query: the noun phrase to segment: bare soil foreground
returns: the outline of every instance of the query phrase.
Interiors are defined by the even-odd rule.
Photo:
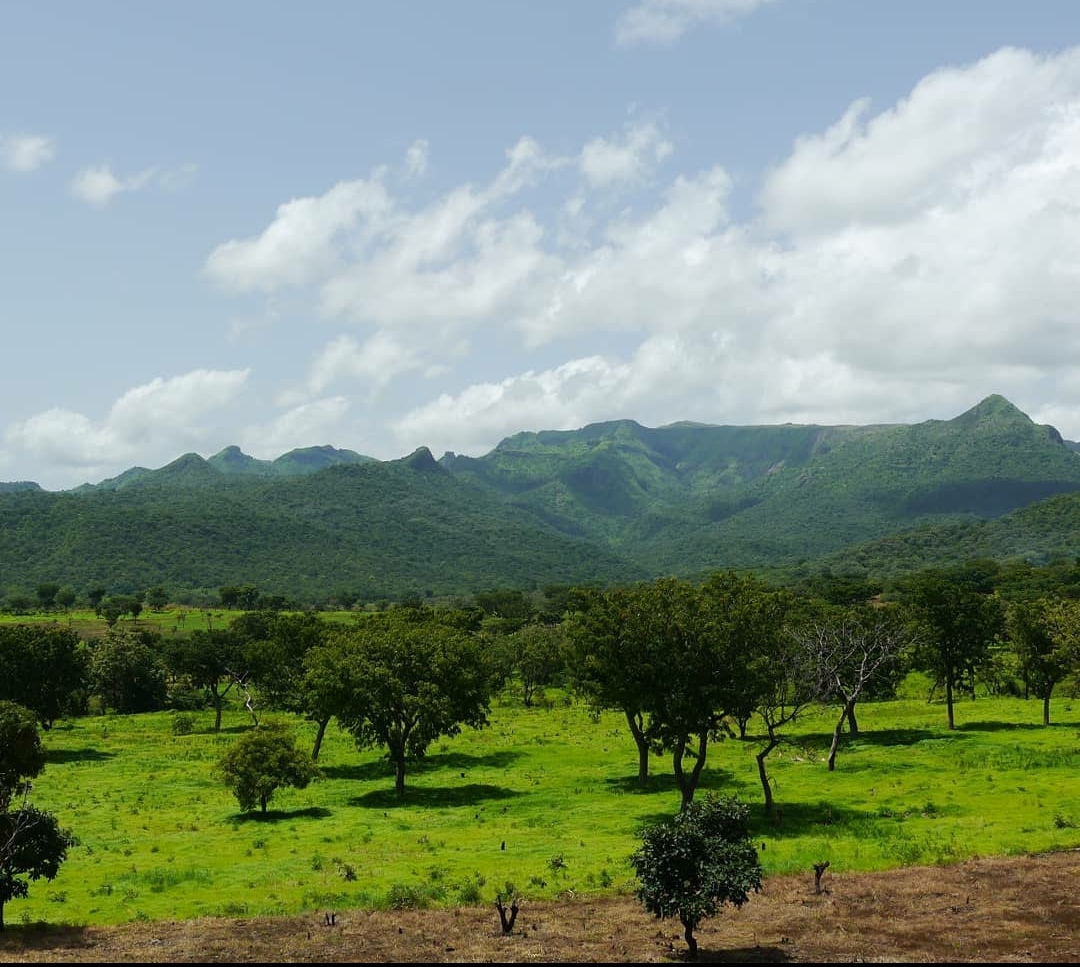
[[[698,928],[699,962],[742,963],[879,962],[1080,962],[1080,849],[1035,856],[981,859],[947,867],[922,867],[872,874],[825,873],[816,893],[814,875],[768,878],[763,889],[738,911],[730,907]],[[687,949],[679,923],[652,918],[634,899],[600,900],[569,898],[556,902],[522,902],[513,931],[504,937],[495,906],[454,910],[382,912],[324,911],[309,916],[130,924],[106,928],[57,928],[11,925],[0,937],[0,962],[132,962],[277,963],[285,962],[422,963],[536,962],[555,963],[656,963],[686,961]]]

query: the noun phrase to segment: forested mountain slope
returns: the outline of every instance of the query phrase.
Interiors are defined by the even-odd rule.
[[[667,574],[694,576],[722,568],[810,568],[827,564],[876,574],[978,556],[1042,558],[1080,554],[1080,454],[1051,427],[1036,424],[1001,396],[991,396],[953,420],[860,426],[717,426],[683,423],[653,429],[626,420],[591,425],[579,430],[516,434],[482,457],[446,455],[437,462],[425,447],[398,461],[380,461],[328,446],[297,449],[273,461],[258,461],[231,446],[208,459],[190,453],[155,471],[136,467],[110,480],[54,494],[27,483],[0,485],[0,588],[30,589],[43,580],[124,590],[163,584],[176,591],[250,583],[265,591],[316,601],[341,590],[365,600],[566,583],[612,583]]]

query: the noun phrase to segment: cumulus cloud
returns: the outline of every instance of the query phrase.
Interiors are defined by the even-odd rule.
[[[322,394],[332,385],[347,383],[352,390],[359,386],[371,400],[390,382],[401,374],[422,367],[416,352],[387,332],[377,332],[362,343],[350,335],[341,335],[327,344],[310,365],[306,381],[303,387],[286,390],[279,399],[281,406],[296,406]]]
[[[50,409],[9,427],[5,435],[8,444],[53,464],[69,468],[96,468],[127,465],[128,461],[146,458],[148,449],[171,456],[201,440],[205,432],[198,421],[206,414],[222,408],[234,400],[245,386],[249,370],[197,370],[176,377],[156,379],[127,391],[111,407],[105,418],[96,422],[84,414],[63,408]]]
[[[709,23],[724,24],[748,15],[758,8],[775,0],[641,0],[623,13],[617,19],[615,31],[617,43],[627,46],[642,43],[667,44],[675,42],[689,29],[696,25]]]
[[[242,450],[262,459],[273,459],[292,449],[315,445],[317,441],[325,441],[338,438],[342,431],[342,421],[349,409],[349,400],[342,395],[309,401],[293,406],[270,423],[249,427],[242,432]]]
[[[108,162],[82,168],[71,181],[69,187],[73,196],[90,205],[101,208],[106,207],[118,194],[139,192],[153,185],[169,191],[175,191],[187,185],[195,175],[198,166],[189,163],[178,168],[163,170],[155,166],[125,177],[116,176]]]
[[[56,152],[54,139],[45,136],[26,134],[0,134],[0,163],[11,171],[20,172],[34,171],[52,159]]]
[[[462,451],[523,428],[555,428],[628,415],[648,423],[677,419],[743,423],[898,421],[935,404],[940,417],[956,415],[990,392],[1003,393],[1034,412],[1078,389],[1069,363],[1080,354],[1080,48],[1049,57],[1007,48],[966,66],[934,72],[889,106],[856,101],[825,130],[799,137],[787,158],[763,179],[756,213],[742,221],[732,216],[734,183],[721,163],[667,177],[650,202],[637,191],[633,206],[615,211],[603,203],[608,187],[657,180],[657,163],[674,155],[660,129],[628,126],[622,133],[592,139],[570,156],[551,156],[530,138],[521,139],[487,183],[458,185],[424,206],[392,198],[376,179],[284,205],[255,239],[225,244],[212,253],[207,270],[235,288],[267,291],[293,284],[325,315],[367,334],[333,341],[314,363],[300,396],[309,399],[349,380],[369,390],[406,371],[425,372],[433,364],[457,363],[446,347],[472,344],[474,355],[519,353],[500,380],[488,360],[483,379],[445,374],[432,400],[397,419],[392,428],[405,451],[423,443]],[[543,182],[547,208],[533,208],[529,189]],[[378,205],[358,203],[378,184]],[[546,367],[533,367],[528,360],[542,348]]]
[[[622,138],[614,139],[597,138],[587,142],[582,150],[580,163],[582,172],[590,186],[604,186],[624,182],[640,182],[654,165],[671,154],[673,147],[654,123],[639,123],[629,127]]]
[[[376,178],[339,182],[322,196],[293,199],[279,206],[274,220],[262,234],[252,239],[228,241],[216,247],[207,259],[204,272],[215,282],[234,291],[272,291],[283,286],[301,284],[317,279],[336,263],[335,243],[341,235],[358,224],[363,232],[376,234],[383,220],[392,214],[391,199],[380,181]]]
[[[1056,155],[1060,164],[1062,145],[1053,142],[1067,135],[1074,122],[1080,81],[1080,61],[1074,52],[1058,57],[1039,57],[1026,50],[1005,48],[968,67],[943,69],[926,76],[899,104],[873,115],[868,99],[856,100],[826,132],[799,138],[790,156],[768,175],[761,196],[765,220],[775,229],[792,232],[831,231],[850,224],[866,225],[899,223],[939,209],[950,210],[979,200],[1025,169]]]

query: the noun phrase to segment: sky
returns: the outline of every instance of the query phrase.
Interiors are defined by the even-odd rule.
[[[629,418],[651,428],[685,420],[719,425],[908,423],[953,418],[995,392],[1073,441],[1080,436],[1080,6],[1072,0],[904,0],[454,0],[145,3],[0,0],[0,481],[32,480],[54,491],[234,445],[263,460],[303,446],[333,445],[389,461],[418,449],[481,456],[511,434]]]

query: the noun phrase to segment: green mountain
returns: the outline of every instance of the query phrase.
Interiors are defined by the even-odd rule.
[[[334,466],[314,473],[281,477],[223,473],[197,455],[188,454],[157,471],[132,477],[126,486],[93,490],[0,493],[0,587],[29,589],[50,579],[81,589],[97,584],[110,589],[133,590],[161,583],[172,591],[215,590],[224,585],[254,583],[261,591],[307,602],[323,600],[336,591],[346,591],[366,601],[415,594],[453,595],[485,589],[632,580],[645,573],[608,550],[552,531],[446,472],[424,448],[403,460]]]
[[[657,573],[699,573],[725,567],[762,568],[819,558],[844,548],[934,521],[995,517],[1049,496],[1080,489],[1080,458],[1052,427],[1038,425],[1001,396],[991,396],[953,420],[906,425],[831,426],[799,425],[732,427],[680,423],[651,430],[629,421],[595,424],[578,431],[531,433],[510,437],[484,458],[443,457],[448,470],[494,492],[558,530],[600,541]]]
[[[1052,427],[1036,424],[1003,397],[994,395],[954,419],[914,424],[727,426],[683,423],[650,429],[628,420],[594,424],[578,430],[515,434],[482,458],[445,454],[438,462],[425,447],[398,461],[379,461],[327,446],[295,450],[273,461],[258,461],[232,446],[208,459],[190,453],[155,471],[137,467],[98,485],[53,494],[24,484],[0,488],[0,588],[29,589],[44,581],[134,589],[161,583],[174,590],[251,583],[266,591],[314,602],[342,589],[368,600],[416,593],[461,594],[501,587],[541,587],[547,584],[619,582],[665,574],[695,577],[720,568],[801,571],[826,565],[877,575],[976,556],[1038,560],[1080,554],[1080,454]]]

